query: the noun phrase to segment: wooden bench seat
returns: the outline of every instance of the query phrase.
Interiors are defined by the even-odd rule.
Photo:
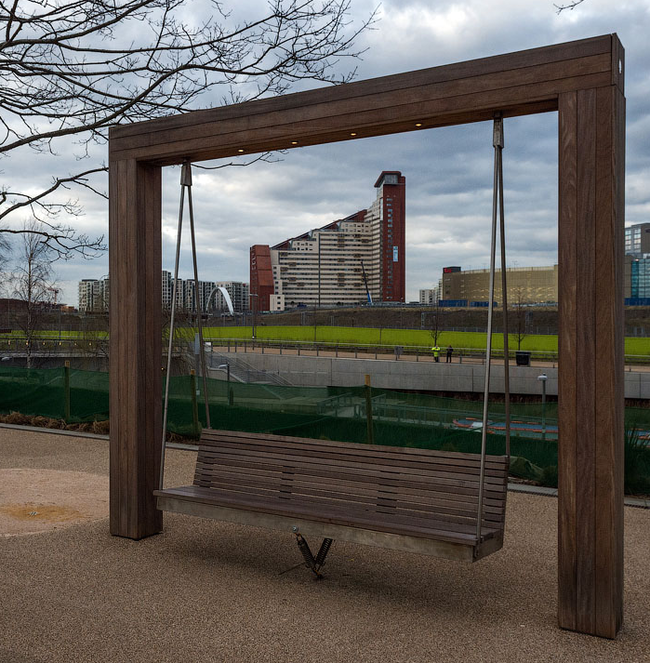
[[[480,538],[476,532],[480,462],[480,455],[316,440],[301,438],[205,429],[201,437],[193,485],[155,491],[160,509],[320,536],[473,561],[499,549],[502,545],[507,483],[507,457],[487,456],[484,485],[483,514]]]

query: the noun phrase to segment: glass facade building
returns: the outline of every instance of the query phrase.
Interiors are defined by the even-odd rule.
[[[642,257],[632,261],[631,266],[630,296],[635,299],[640,298],[650,298],[650,254],[643,254]]]

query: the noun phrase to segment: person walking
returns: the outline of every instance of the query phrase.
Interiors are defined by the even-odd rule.
[[[447,348],[446,353],[446,363],[451,363],[452,361],[453,348],[450,344]]]
[[[436,344],[435,346],[431,348],[435,362],[439,362],[440,347]]]

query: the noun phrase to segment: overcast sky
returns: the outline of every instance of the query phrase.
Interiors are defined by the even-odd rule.
[[[194,199],[198,238],[200,279],[249,281],[249,248],[252,243],[273,244],[369,206],[375,197],[374,183],[381,170],[400,170],[406,177],[407,219],[407,300],[417,300],[419,289],[436,285],[444,265],[461,265],[463,269],[487,267],[491,210],[492,158],[492,123],[481,123],[293,150],[280,156],[281,161],[212,172],[194,171]],[[576,9],[557,14],[552,0],[450,1],[383,0],[376,25],[359,39],[359,46],[369,49],[358,64],[358,80],[616,32],[626,49],[627,142],[626,225],[650,220],[650,0],[587,0]],[[557,261],[557,114],[552,113],[505,120],[504,169],[509,266],[550,265]],[[104,276],[108,271],[108,256],[92,261],[75,260],[54,265],[65,302],[77,305],[77,280]],[[179,191],[177,167],[164,169],[163,267],[172,271]],[[107,207],[104,200],[83,196],[86,216],[73,222],[88,234],[107,234]],[[34,179],[47,174],[48,159],[23,156],[12,161],[12,170]],[[377,3],[366,0],[353,0],[354,11],[361,21]],[[181,276],[190,277],[189,236],[184,235]],[[238,3],[240,13],[255,2]],[[105,147],[96,154],[99,161],[105,160]]]

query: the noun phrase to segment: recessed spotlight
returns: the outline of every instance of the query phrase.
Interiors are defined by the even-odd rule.
[[[298,141],[291,141],[292,146],[293,145],[297,145],[298,143]]]
[[[357,133],[356,132],[352,132],[351,131],[350,136],[357,136]]]
[[[244,153],[244,149],[238,149],[239,154],[240,153]]]
[[[418,127],[422,127],[422,123],[416,123],[415,126]]]

